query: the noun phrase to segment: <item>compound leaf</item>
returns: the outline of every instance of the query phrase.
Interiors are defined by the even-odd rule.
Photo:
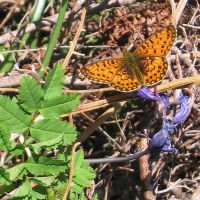
[[[24,183],[19,187],[15,193],[14,192],[13,198],[10,199],[14,199],[12,200],[17,199],[17,197],[21,198],[22,196],[24,200],[26,198],[24,197],[29,197],[31,194],[32,189],[28,180],[24,181],[26,182],[22,182]]]
[[[64,160],[55,159],[51,158],[39,157],[39,159],[30,157],[25,164],[26,168],[31,174],[38,175],[44,175],[42,176],[51,175],[56,175],[60,173],[65,171],[67,167],[66,162],[62,161]]]
[[[60,62],[57,62],[53,69],[47,74],[45,84],[43,90],[44,88],[44,99],[47,99],[62,95],[62,89],[64,81],[64,75],[61,64]]]
[[[41,110],[40,108],[40,112],[44,117],[48,118],[55,117],[59,117],[59,115],[70,112],[72,110],[79,104],[79,95],[75,94],[68,94],[70,95],[65,94],[65,95],[58,96],[50,99],[46,99],[43,103]]]
[[[42,103],[43,97],[43,91],[40,86],[35,79],[34,79],[29,76],[25,76],[21,79],[20,84],[19,93],[18,97],[21,103],[21,106],[26,110],[30,112],[34,112],[37,111],[40,107]]]
[[[75,127],[74,127],[68,123],[60,121],[59,119],[55,119],[51,118],[53,119],[44,119],[36,122],[30,130],[31,134],[31,135],[36,141],[43,142],[55,139],[56,138],[63,136],[63,143],[64,145],[71,144],[75,141],[77,135]]]
[[[7,129],[7,128],[4,124],[0,124],[0,150],[5,151],[9,151],[11,148],[11,141],[9,140],[11,135]]]
[[[16,102],[11,100],[9,97],[5,96],[0,96],[0,122],[3,122],[6,127],[7,127],[8,131],[17,132],[17,133],[22,132],[28,129],[31,120],[30,116],[24,114],[24,113],[19,107]]]

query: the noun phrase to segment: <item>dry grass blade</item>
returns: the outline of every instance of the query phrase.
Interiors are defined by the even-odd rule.
[[[82,11],[80,23],[78,27],[77,31],[73,40],[71,43],[68,54],[67,55],[64,60],[63,64],[62,68],[63,67],[64,70],[68,64],[69,61],[73,53],[77,43],[80,35],[83,28],[85,18],[86,14],[86,9],[84,8],[83,7]]]

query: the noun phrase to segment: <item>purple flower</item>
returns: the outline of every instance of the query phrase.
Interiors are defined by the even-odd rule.
[[[158,96],[160,96],[160,101],[161,99],[162,105],[164,110],[167,111],[167,110],[170,106],[169,101],[169,97],[163,93],[162,93]]]
[[[180,109],[178,111],[175,115],[173,119],[174,124],[176,124],[176,125],[185,121],[189,115],[191,110],[190,102],[190,98],[187,96],[185,96],[181,93],[178,99],[178,101],[180,104]]]
[[[137,95],[138,95],[143,98],[147,100],[158,101],[159,99],[159,97],[157,96],[148,89],[150,88],[144,87],[143,87],[138,90],[137,91]]]
[[[161,130],[155,134],[153,136],[150,146],[150,150],[152,151],[156,150],[159,151],[175,153],[178,151],[176,149],[171,147],[171,143],[170,134],[172,134],[174,132],[175,126],[166,121],[163,121],[163,125]]]

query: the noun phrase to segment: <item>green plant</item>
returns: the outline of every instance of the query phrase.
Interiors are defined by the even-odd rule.
[[[24,76],[20,82],[19,95],[11,99],[10,97],[1,95],[0,98],[0,150],[9,153],[3,165],[0,169],[0,193],[1,197],[6,197],[10,199],[59,199],[63,197],[68,181],[71,164],[71,148],[76,139],[77,133],[76,128],[68,122],[60,120],[59,115],[72,111],[79,103],[79,96],[76,94],[64,94],[62,90],[64,79],[64,75],[60,63],[57,63],[53,69],[47,75],[43,87],[34,79],[29,76]],[[94,178],[95,174],[93,170],[84,160],[84,155],[82,150],[75,152],[75,159],[72,179],[72,183],[70,189],[69,199],[84,199],[83,187],[90,187],[90,180]]]

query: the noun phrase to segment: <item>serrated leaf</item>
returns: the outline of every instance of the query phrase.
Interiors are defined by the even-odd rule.
[[[2,194],[9,193],[16,189],[17,185],[16,187],[16,184],[11,183],[8,185],[9,184],[5,185],[7,184],[1,184],[0,191],[0,196]]]
[[[31,182],[33,182],[43,186],[51,186],[51,184],[55,181],[55,177],[53,176],[50,176],[46,177],[31,177],[27,179]]]
[[[75,160],[74,175],[78,174],[77,175],[80,173],[80,169],[81,171],[81,173],[85,175],[84,176],[88,178],[89,179],[94,179],[95,177],[95,172],[91,166],[84,160],[84,154],[83,150],[78,150],[80,151],[76,152],[75,156]]]
[[[85,200],[86,197],[85,196],[83,191],[80,195],[79,200]]]
[[[0,185],[6,185],[10,184],[10,181],[9,174],[5,169],[1,168],[0,169],[0,182],[1,184]]]
[[[60,62],[57,62],[52,70],[47,74],[46,79],[44,86],[44,99],[49,99],[57,96],[61,96],[62,94],[62,89],[64,81],[64,73],[62,69],[62,66]]]
[[[24,114],[24,113],[19,107],[16,102],[11,101],[11,100],[9,97],[5,96],[0,96],[0,122],[1,122],[7,127],[8,131],[17,132],[17,133],[22,132],[28,129],[31,120],[30,116]]]
[[[8,151],[7,152],[11,149],[11,144],[10,139],[9,141],[11,135],[8,131],[4,124],[0,124],[0,150],[4,151]]]
[[[50,158],[41,157],[37,160],[38,159],[29,158],[25,164],[26,168],[31,174],[47,176],[45,175],[56,175],[60,173],[65,171],[67,168],[66,162],[65,162],[61,160]]]
[[[21,79],[20,84],[19,93],[18,97],[20,101],[22,107],[26,110],[30,112],[34,112],[38,110],[40,107],[42,103],[43,97],[44,96],[43,91],[40,86],[35,79],[34,79],[29,76],[25,76]]]
[[[43,188],[41,185],[37,186],[36,186],[32,188],[32,192],[31,199],[34,200],[42,199],[43,200],[48,198],[46,198],[47,196],[47,192],[44,186]]]
[[[70,198],[68,199],[81,199],[83,198],[84,190],[85,187],[89,187],[91,186],[90,181],[95,178],[95,173],[93,169],[85,162],[84,157],[84,152],[81,150],[79,150],[75,155],[75,165],[73,173],[73,183],[70,189]],[[62,185],[59,185],[55,188],[58,189],[60,187],[61,189]],[[59,181],[59,184],[61,184],[61,181]],[[67,184],[66,182],[65,185]]]
[[[95,178],[95,173],[93,169],[85,162],[83,158],[84,154],[85,153],[81,150],[80,150],[76,153],[75,158],[75,165],[73,175],[73,181],[79,185],[87,187],[91,186],[90,185],[90,180]]]
[[[24,154],[24,145],[22,144],[13,144],[12,142],[12,149],[10,151],[11,157],[16,156],[22,155],[23,152]],[[9,157],[8,155],[7,160],[9,160],[8,157]]]
[[[23,176],[26,172],[26,170],[24,164],[25,163],[21,163],[21,164],[16,165],[13,167],[6,170],[9,175],[9,179],[12,181],[16,180],[18,178],[24,177]]]
[[[48,118],[55,117],[59,117],[59,115],[70,112],[71,111],[78,106],[79,102],[79,95],[75,94],[68,94],[70,95],[65,94],[60,96],[59,96],[49,99],[47,99],[44,101],[40,110],[40,112],[44,117]]]
[[[91,181],[87,179],[83,173],[82,175],[79,171],[79,175],[78,173],[77,176],[73,176],[73,182],[75,182],[79,185],[86,187],[90,187],[91,186],[90,182]]]
[[[63,136],[63,141],[64,145],[70,144],[75,141],[77,134],[75,128],[76,127],[74,127],[68,123],[60,121],[59,119],[42,119],[44,120],[37,121],[30,130],[31,134],[32,137],[37,141],[43,142],[55,139],[56,138]]]
[[[70,189],[70,199],[77,199],[75,197],[79,196],[78,195],[78,194],[82,194],[83,190],[83,187],[79,185],[78,185],[75,183],[74,182]]]
[[[70,190],[69,200],[85,200],[86,198],[83,191],[79,192],[81,193],[77,193],[75,192]]]
[[[80,150],[76,152],[75,156],[75,160],[74,165],[75,165],[74,170],[75,173],[76,167],[77,169],[81,167],[84,161],[84,152],[81,150]]]
[[[81,167],[81,170],[85,177],[87,177],[89,179],[94,179],[96,176],[96,174],[92,167],[86,162],[85,163],[85,159]]]
[[[30,146],[36,154],[39,154],[41,149],[41,148],[45,148],[47,150],[54,149],[58,147],[58,146],[64,142],[62,142],[63,138],[63,135],[59,136],[51,140],[50,140],[43,142],[31,144]]]
[[[56,192],[61,191],[66,189],[66,186],[68,182],[69,177],[67,176],[70,174],[66,173],[68,174],[64,173],[66,174],[61,173],[61,175],[60,173],[58,177],[57,175],[57,179],[60,180],[56,182],[54,186],[54,189]]]
[[[14,199],[17,197],[24,197],[22,198],[30,196],[31,194],[32,189],[30,185],[29,181],[26,180],[17,190],[14,194],[13,197],[16,197]]]
[[[52,188],[48,188],[47,191],[47,200],[55,200],[56,198],[55,197],[55,193],[53,189]]]

